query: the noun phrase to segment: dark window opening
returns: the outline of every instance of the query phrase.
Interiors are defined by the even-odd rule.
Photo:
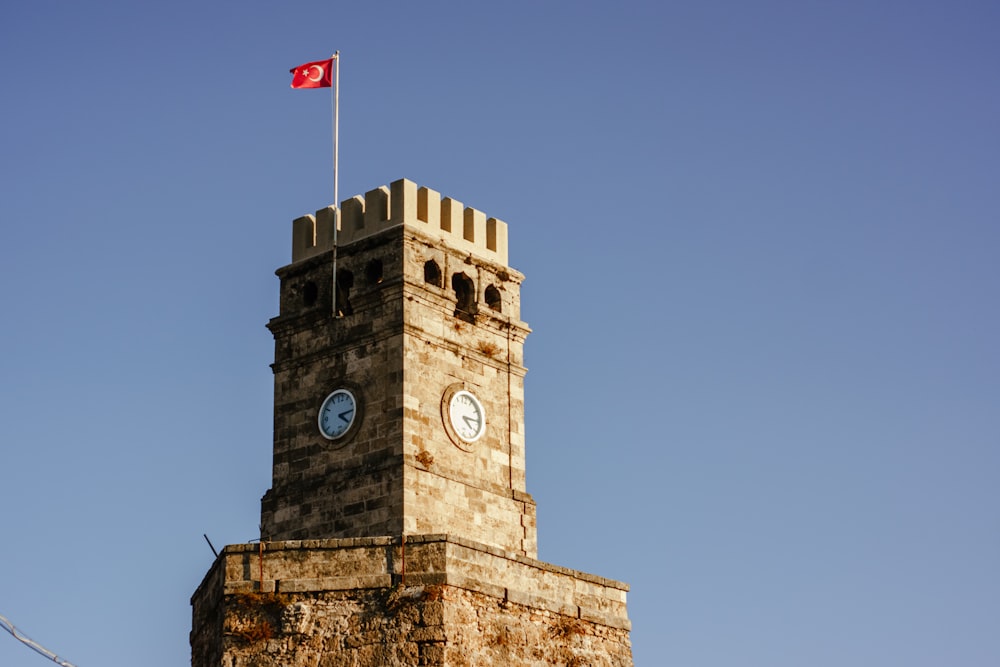
[[[437,263],[433,260],[428,260],[424,265],[424,275],[425,283],[431,284],[439,288],[442,288],[442,273]]]
[[[302,295],[304,306],[313,306],[316,302],[318,298],[318,287],[313,281],[307,281],[302,289]]]
[[[351,315],[353,311],[350,301],[350,291],[353,286],[353,273],[345,268],[337,271],[336,288],[336,312],[338,316],[344,316]]]
[[[366,265],[365,274],[368,284],[372,285],[381,283],[383,279],[383,265],[381,259],[373,259]]]
[[[455,293],[456,299],[456,308],[455,315],[470,322],[474,321],[474,316],[476,312],[475,291],[475,285],[471,279],[463,273],[455,273],[452,279],[452,287]]]
[[[489,308],[497,312],[502,312],[502,300],[500,292],[494,285],[489,285],[485,291],[485,300]]]

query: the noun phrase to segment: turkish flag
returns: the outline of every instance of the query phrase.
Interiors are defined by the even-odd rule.
[[[327,60],[312,62],[301,65],[290,70],[293,75],[291,86],[294,89],[332,87],[333,58]]]

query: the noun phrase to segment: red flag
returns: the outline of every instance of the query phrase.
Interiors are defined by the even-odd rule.
[[[327,60],[312,62],[301,65],[290,70],[293,75],[291,86],[294,89],[332,87],[333,58]]]

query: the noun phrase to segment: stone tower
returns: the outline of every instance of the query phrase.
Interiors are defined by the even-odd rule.
[[[523,344],[530,329],[520,320],[519,291],[523,276],[508,266],[506,224],[404,179],[341,203],[339,230],[333,206],[293,221],[292,263],[280,269],[280,313],[267,324],[275,339],[274,444],[272,486],[262,500],[261,543],[226,547],[193,597],[192,667],[450,665],[632,665],[624,584],[536,561],[535,504],[525,487]]]

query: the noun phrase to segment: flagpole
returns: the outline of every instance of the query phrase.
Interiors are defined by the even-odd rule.
[[[333,169],[334,191],[334,205],[339,210],[338,170],[339,162],[338,148],[339,132],[339,50],[332,56],[335,62],[333,96]]]
[[[340,210],[338,173],[339,159],[339,50],[333,55],[334,65],[334,84],[332,92],[333,122],[333,184],[334,204],[333,255],[332,268],[333,272],[332,283],[333,288],[332,305],[333,316],[338,317],[337,300],[337,237],[340,224]]]

